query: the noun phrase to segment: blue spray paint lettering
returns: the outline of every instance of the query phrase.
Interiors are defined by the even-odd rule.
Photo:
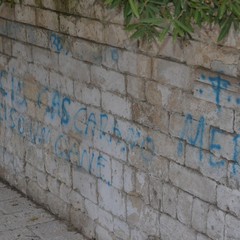
[[[35,134],[33,132],[33,124],[34,123],[30,122],[29,127],[29,141],[30,139],[31,143],[35,143]]]
[[[83,117],[85,119],[87,111],[87,108],[85,107],[81,108],[76,112],[76,113],[74,117],[74,127],[77,132],[81,135],[83,134],[83,132],[81,128],[77,125],[80,121],[81,122],[80,118]]]
[[[18,120],[18,131],[20,135],[23,135],[24,131],[24,124],[25,120],[23,116],[20,116]]]
[[[202,160],[203,156],[202,151],[203,143],[203,139],[205,127],[205,120],[203,116],[200,119],[198,123],[196,135],[194,137],[192,131],[194,130],[192,124],[193,126],[193,120],[192,115],[188,114],[186,115],[184,126],[180,134],[180,138],[178,146],[178,155],[181,156],[182,156],[183,152],[183,140],[185,140],[189,142],[191,144],[197,147],[199,147],[199,157],[200,161]]]
[[[3,97],[7,96],[7,93],[3,87],[2,83],[3,77],[5,80],[7,76],[7,72],[5,70],[1,70],[3,71],[0,71],[0,94],[1,92],[2,96],[5,96]]]
[[[82,167],[83,167],[84,160],[85,158],[88,162],[88,151],[85,149],[83,149],[80,161],[79,162],[79,166]]]
[[[69,152],[67,151],[67,147],[64,149],[63,150],[63,146],[67,146],[67,145],[68,141],[66,136],[62,134],[57,138],[57,139],[55,143],[54,152],[56,156],[65,160],[69,161],[70,159]]]
[[[48,94],[48,90],[49,91],[47,87],[45,87],[38,93],[37,100],[37,104],[40,109],[42,105],[42,103],[43,94]]]
[[[139,130],[132,127],[131,127],[129,128],[128,129],[127,142],[128,143],[130,144],[130,148],[132,149],[137,146],[137,144],[141,136],[141,132]],[[147,140],[142,140],[145,141]]]
[[[42,134],[42,129],[39,125],[38,123],[35,128],[35,144],[43,144],[44,140]]]
[[[55,91],[52,98],[52,104],[50,108],[49,105],[46,109],[46,112],[51,114],[50,115],[50,116],[52,120],[56,118],[55,117],[59,116],[60,117],[61,104],[60,95],[58,91]]]
[[[40,123],[35,123],[29,122],[31,123],[26,123],[27,127],[29,127],[29,138],[32,143],[37,144],[44,144],[42,143],[48,144],[50,141],[51,129],[50,129],[47,127],[42,127],[38,124]],[[25,120],[24,120],[25,122],[27,121]]]
[[[66,125],[68,124],[70,120],[70,116],[67,110],[66,105],[66,104],[70,105],[71,104],[71,100],[67,97],[65,97],[62,102],[62,111],[61,124]]]
[[[52,33],[50,37],[51,44],[54,49],[57,53],[60,53],[63,49],[62,39],[57,34],[53,33]]]
[[[107,160],[100,154],[97,159],[97,167],[99,170],[99,175],[100,179],[101,179],[109,184],[108,185],[112,184],[111,183],[111,182],[106,180],[104,175],[102,173],[101,169],[104,168],[105,168],[105,162],[107,162]]]
[[[100,136],[99,136],[101,140],[105,135],[106,134],[105,131],[106,130],[108,123],[108,115],[106,114],[101,113],[100,116]]]
[[[233,138],[234,146],[233,160],[234,162],[232,166],[232,171],[233,175],[236,175],[237,171],[237,167],[235,166],[239,165],[240,149],[240,145],[239,143],[240,137],[239,133],[238,135],[237,135]]]
[[[211,128],[210,133],[210,145],[209,147],[210,151],[219,150],[221,150],[221,145],[215,143],[215,135],[218,133],[222,134],[223,132],[222,130],[215,128]],[[215,167],[224,166],[226,161],[222,160],[218,162],[214,161],[213,158],[212,154],[210,154],[209,163],[211,167]]]
[[[2,116],[5,115],[6,117],[6,113],[1,113],[3,112],[1,111],[5,112],[6,108],[6,105],[2,103],[0,103],[0,121],[2,121],[7,120]]]
[[[42,130],[42,136],[44,140],[45,145],[46,144],[50,143],[51,131],[52,130],[47,127],[43,127]]]
[[[211,82],[213,91],[215,95],[215,100],[218,107],[220,107],[220,97],[221,91],[222,89],[226,89],[231,85],[230,82],[224,79],[223,79],[219,76],[215,77],[210,77],[207,79]]]
[[[93,165],[95,155],[93,151],[89,160],[88,171],[90,174],[92,173]]]
[[[111,51],[111,56],[113,61],[117,62],[119,58],[118,50],[116,48],[112,48]]]
[[[24,83],[20,81],[18,81],[17,86],[17,97],[21,97],[19,96],[24,94],[22,92],[23,90],[23,85]],[[24,105],[26,108],[27,104],[26,99],[24,96],[21,100],[21,98],[17,99],[17,104],[22,105],[20,106]]]
[[[75,142],[76,143],[73,143],[70,150],[69,151],[69,156],[70,160],[74,159],[74,155],[77,159],[77,163],[80,159],[79,144]]]
[[[155,145],[153,139],[149,136],[147,136],[143,141],[141,145],[141,153],[142,159],[146,162],[144,163],[148,163],[152,158],[154,154],[155,150]],[[149,150],[151,154],[151,159],[149,156],[145,150]]]
[[[22,107],[25,111],[27,107],[27,102],[25,96],[24,98],[23,89],[24,87],[23,82],[19,81],[21,80],[16,80],[12,74],[11,77],[11,100],[15,107]]]
[[[92,137],[94,137],[95,133],[96,123],[97,125],[96,120],[96,118],[94,113],[90,113],[89,118],[88,116],[87,124],[85,130],[85,135],[88,136],[89,127],[90,128],[92,129]]]
[[[122,138],[122,134],[120,129],[118,125],[118,123],[115,119],[114,121],[113,129],[113,133],[118,139],[117,143],[118,143],[122,142],[119,140]],[[110,143],[112,139],[110,137]]]
[[[10,128],[14,129],[16,125],[14,121],[14,114],[17,112],[15,108],[11,108],[10,111],[10,119],[11,123]]]

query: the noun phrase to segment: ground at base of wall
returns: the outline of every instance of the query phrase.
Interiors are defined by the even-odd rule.
[[[6,185],[0,181],[0,239],[3,240],[70,240],[85,240],[87,239],[69,227],[62,221],[58,220],[52,215],[35,204],[17,192]]]

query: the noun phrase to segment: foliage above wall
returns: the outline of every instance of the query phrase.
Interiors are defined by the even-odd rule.
[[[132,37],[137,38],[151,40],[156,38],[162,41],[168,34],[172,35],[175,40],[178,37],[185,39],[186,38],[190,38],[194,31],[194,27],[197,26],[201,27],[207,25],[217,25],[220,29],[220,33],[218,37],[218,41],[223,40],[228,34],[231,27],[233,26],[235,30],[238,30],[240,26],[240,0],[102,0],[106,5],[112,8],[117,8],[122,7],[126,25],[126,29],[133,32]],[[17,2],[22,2],[22,0],[0,0],[0,5],[4,2],[10,2],[12,5]]]
[[[117,7],[123,7],[124,11],[124,16],[128,30],[134,31],[132,38],[145,38],[149,40],[157,37],[159,40],[163,40],[167,34],[171,33],[174,39],[178,37],[182,38],[191,37],[191,35],[194,31],[194,26],[198,25],[200,27],[206,24],[210,25],[214,24],[220,26],[220,33],[217,40],[220,41],[226,37],[232,25],[234,26],[235,30],[238,30],[240,25],[240,0],[103,0],[107,5],[114,8]]]

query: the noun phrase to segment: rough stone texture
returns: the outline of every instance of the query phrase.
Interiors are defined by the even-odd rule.
[[[193,202],[192,217],[192,224],[193,228],[200,232],[205,233],[206,233],[207,225],[207,215],[209,208],[209,204],[206,203],[196,198]]]
[[[169,174],[170,176],[170,180],[178,187],[188,192],[196,195],[197,196],[199,195],[200,198],[211,203],[215,203],[216,199],[216,183],[207,178],[203,178],[199,175],[179,165],[175,164],[171,164],[170,166],[170,170]]]
[[[190,240],[195,240],[196,238],[196,233],[192,230],[178,221],[168,216],[163,214],[160,218],[161,235],[161,239],[165,240],[169,239],[170,240],[179,240],[183,239]]]
[[[42,0],[39,6],[39,1],[25,0],[22,5],[18,4],[12,8],[6,3],[0,6],[0,177],[4,179],[60,217],[72,222],[88,238],[100,240],[192,240],[239,239],[240,197],[240,168],[239,164],[240,150],[240,121],[239,52],[239,35],[231,30],[229,37],[218,45],[215,40],[218,30],[214,28],[210,31],[205,28],[195,34],[193,39],[187,42],[173,41],[170,35],[162,44],[132,41],[124,30],[124,23],[121,10],[106,9],[99,1],[74,0],[64,1]],[[0,222],[4,214],[11,208],[0,205]],[[10,201],[9,192],[0,195],[0,201]],[[11,240],[20,233],[12,231]],[[43,224],[38,229],[49,228]],[[27,235],[30,229],[22,229]],[[13,211],[19,207],[13,206]]]

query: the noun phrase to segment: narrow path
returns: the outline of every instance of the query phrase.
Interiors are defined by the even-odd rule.
[[[46,210],[42,209],[32,202],[7,186],[0,182],[0,240],[86,240],[82,235],[74,231],[70,230],[66,224],[62,221],[55,219],[53,215],[49,214]]]

